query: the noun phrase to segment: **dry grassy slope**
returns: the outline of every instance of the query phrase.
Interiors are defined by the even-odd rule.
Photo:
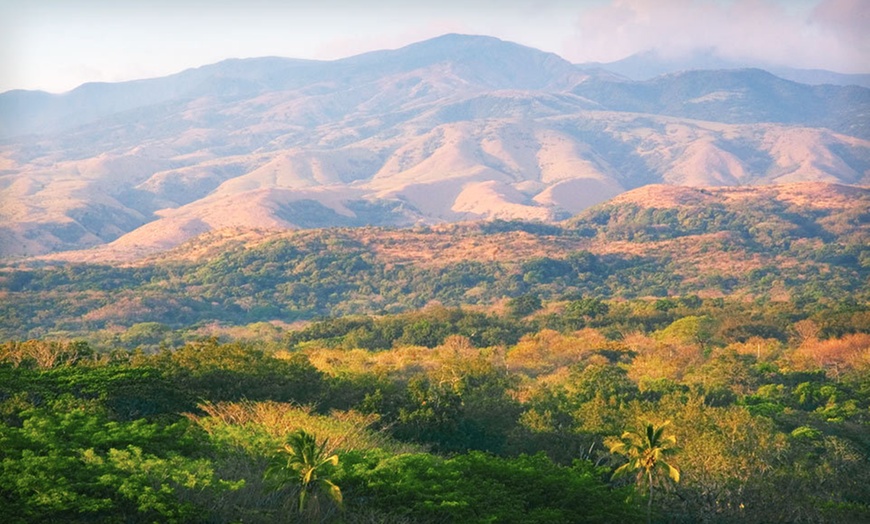
[[[607,203],[612,205],[633,204],[643,207],[656,208],[695,207],[714,202],[718,202],[727,205],[747,200],[760,198],[779,201],[801,207],[836,210],[847,210],[852,209],[870,211],[870,189],[865,186],[851,186],[820,182],[806,182],[764,186],[714,187],[697,188],[673,186],[658,184],[649,185],[623,193]]]
[[[15,204],[3,207],[9,237],[4,254],[35,254],[114,241],[116,249],[156,250],[169,248],[204,231],[228,227],[295,228],[275,212],[281,204],[310,198],[340,215],[352,216],[345,203],[352,200],[400,202],[412,211],[408,225],[420,220],[430,223],[487,218],[550,220],[577,212],[622,192],[639,178],[668,183],[702,186],[802,180],[865,182],[868,176],[848,166],[837,151],[870,152],[866,142],[821,130],[805,130],[772,125],[716,125],[658,117],[618,115],[598,112],[578,117],[547,118],[531,123],[501,119],[440,125],[415,137],[410,131],[380,143],[371,139],[334,150],[307,151],[300,148],[206,160],[191,166],[166,170],[171,161],[159,162],[141,153],[120,156],[115,163],[124,166],[141,157],[139,167],[122,171],[137,185],[125,190],[118,171],[105,168],[106,160],[65,161],[53,169],[18,173],[2,191],[4,201]],[[66,224],[81,231],[66,242],[52,239],[49,224]],[[761,160],[740,160],[731,150],[749,147]],[[202,197],[186,203],[185,193],[201,193]],[[765,161],[764,172],[755,171]]]

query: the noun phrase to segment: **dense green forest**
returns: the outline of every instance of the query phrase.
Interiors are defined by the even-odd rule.
[[[868,308],[845,306],[798,311],[793,304],[734,302],[693,297],[624,301],[587,298],[550,303],[526,294],[511,301],[501,314],[438,306],[397,315],[330,318],[252,342],[201,340],[173,349],[96,351],[85,342],[34,340],[0,345],[0,454],[0,503],[9,522],[644,522],[649,498],[652,520],[666,522],[862,522],[870,518],[870,325]],[[667,462],[680,473],[678,483],[665,474],[611,476],[627,459],[610,451],[625,432],[642,432],[649,423],[675,444]],[[341,505],[317,484],[303,485],[285,457],[288,443],[302,429],[323,457],[316,476],[341,490]],[[309,495],[300,508],[300,489]]]
[[[497,221],[401,230],[370,228],[204,236],[159,257],[118,266],[40,261],[8,262],[0,271],[0,509],[4,522],[318,522],[353,523],[870,522],[870,217],[865,206],[819,206],[765,196],[711,201],[707,190],[679,189],[679,205],[611,201],[560,225]]]

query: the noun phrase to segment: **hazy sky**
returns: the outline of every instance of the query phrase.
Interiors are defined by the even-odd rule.
[[[821,68],[844,72],[870,72],[870,0],[322,0],[244,0],[0,0],[0,92],[16,88],[62,92],[88,81],[116,81],[164,75],[233,57],[276,56],[299,58],[334,59],[376,49],[393,48],[449,32],[490,35],[556,53],[573,62],[613,61],[650,48],[677,55],[696,49],[715,49],[722,57],[804,68]]]

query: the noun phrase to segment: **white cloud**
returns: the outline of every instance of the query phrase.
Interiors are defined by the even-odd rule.
[[[870,5],[866,0],[828,0],[809,2],[786,2],[770,0],[614,0],[610,3],[588,9],[579,14],[574,35],[565,43],[565,56],[574,61],[613,61],[647,50],[656,50],[666,56],[680,56],[699,49],[713,49],[723,57],[778,65],[832,69],[844,72],[870,72],[868,61],[868,13]]]

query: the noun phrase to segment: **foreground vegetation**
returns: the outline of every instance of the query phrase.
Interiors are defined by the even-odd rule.
[[[52,341],[7,342],[0,346],[0,503],[7,522],[644,522],[648,515],[660,522],[858,522],[870,520],[870,323],[866,306],[731,302],[693,297],[624,301],[583,298],[550,302],[523,295],[509,302],[502,313],[436,307],[398,315],[334,318],[286,331],[276,330],[256,342],[206,339],[163,350],[96,349],[84,342]],[[667,450],[666,470],[654,475],[631,463],[634,444],[652,427],[655,444]],[[287,449],[304,449],[316,466],[289,457]],[[299,482],[299,471],[316,471],[309,484]]]

